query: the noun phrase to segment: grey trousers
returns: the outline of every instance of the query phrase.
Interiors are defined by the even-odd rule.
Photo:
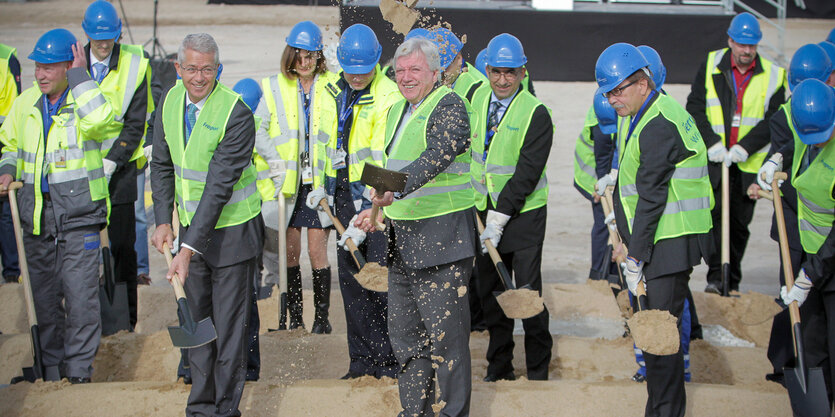
[[[399,417],[434,416],[432,406],[435,402],[435,377],[436,372],[439,391],[439,401],[445,404],[439,416],[464,417],[469,415],[471,392],[471,366],[469,346],[470,318],[468,293],[458,293],[466,290],[472,271],[473,257],[467,258],[447,264],[423,269],[412,269],[405,266],[396,254],[389,268],[388,315],[388,330],[394,353],[401,369],[398,375],[398,382],[401,405],[404,410]]]
[[[100,342],[101,333],[100,308],[98,292],[100,247],[99,226],[86,226],[58,233],[56,229],[55,218],[51,202],[44,201],[40,235],[34,235],[27,231],[23,231],[23,237],[43,353],[44,367],[57,366],[62,370],[63,376],[89,378],[92,374],[92,364]]]
[[[201,255],[195,253],[189,266],[189,275],[184,286],[193,320],[198,321],[211,316],[218,336],[214,342],[188,350],[192,380],[192,385],[186,410],[187,416],[240,416],[239,405],[244,388],[249,340],[247,339],[253,283],[252,277],[256,269],[256,257],[231,266],[214,268],[207,264]]]

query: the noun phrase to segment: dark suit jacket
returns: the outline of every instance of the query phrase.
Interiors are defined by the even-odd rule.
[[[251,161],[255,138],[255,125],[252,111],[239,99],[228,120],[224,136],[216,148],[209,166],[206,185],[196,212],[189,227],[180,228],[180,242],[200,252],[207,263],[215,267],[229,266],[253,258],[261,253],[263,242],[263,222],[260,215],[242,224],[219,229],[215,228],[222,209],[232,195],[233,187]],[[161,110],[156,113],[151,171],[151,184],[153,193],[154,213],[157,224],[171,224],[173,207],[175,197],[174,168],[164,130]],[[177,139],[183,140],[184,133]],[[160,105],[160,110],[164,104],[164,99]]]
[[[392,221],[389,230],[389,241],[390,257],[396,250],[407,267],[415,269],[422,269],[461,260],[475,255],[476,238],[474,221],[471,210],[469,209],[427,219],[406,221],[400,220]],[[452,92],[442,98],[427,120],[426,148],[416,160],[400,171],[409,174],[403,197],[419,189],[442,172],[453,162],[455,157],[469,150],[470,140],[469,118],[463,101],[458,94]],[[404,116],[390,114],[389,117],[400,117]]]

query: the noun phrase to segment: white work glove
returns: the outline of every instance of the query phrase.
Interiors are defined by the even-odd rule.
[[[618,173],[618,169],[612,169],[609,174],[604,175],[603,177],[599,178],[596,184],[595,188],[598,195],[603,196],[607,187],[610,186],[614,186],[616,182]]]
[[[639,284],[644,286],[645,290],[645,278],[642,270],[644,263],[630,256],[627,256],[627,260],[620,266],[623,268],[623,275],[628,287],[629,292],[636,296],[637,296],[637,288]]]
[[[614,224],[615,219],[615,215],[614,211],[613,211],[609,213],[604,220],[604,222],[607,226],[612,227]]]
[[[269,169],[269,175],[273,182],[275,190],[274,196],[278,197],[282,190],[286,175],[286,171],[285,162],[282,160],[274,160],[272,161],[268,161]]]
[[[725,148],[723,142],[719,141],[709,148],[707,152],[708,160],[715,163],[721,163],[725,162],[726,157],[727,153],[727,149]]]
[[[143,152],[144,156],[149,163],[152,159],[153,145],[150,145],[143,148]]]
[[[365,232],[357,228],[354,224],[357,219],[357,215],[354,215],[350,221],[349,226],[341,236],[338,242],[338,246],[341,246],[344,250],[349,251],[349,247],[347,244],[347,239],[349,238],[358,246],[365,240],[366,236]]]
[[[747,151],[742,147],[738,144],[734,144],[727,153],[725,158],[725,162],[726,166],[730,167],[734,163],[738,163],[745,162],[749,156]]]
[[[787,291],[786,286],[782,286],[780,295],[785,305],[789,305],[793,301],[797,301],[798,308],[807,298],[809,292],[813,285],[812,283],[806,274],[804,269],[801,269],[800,272],[791,289]]]
[[[772,157],[765,162],[759,169],[757,177],[757,182],[760,187],[765,190],[772,191],[772,185],[771,187],[775,172],[781,171],[783,167],[783,157],[781,153],[775,153]],[[779,184],[784,183],[780,179]]]
[[[310,209],[317,210],[322,210],[320,203],[321,200],[327,197],[323,186],[318,188],[314,189],[307,195],[306,204]]]
[[[103,158],[102,161],[104,174],[107,182],[109,183],[117,167],[116,163],[105,158]]]
[[[484,230],[479,237],[480,239],[483,253],[487,253],[487,248],[484,242],[489,239],[494,247],[497,248],[499,244],[505,226],[511,217],[505,214],[492,210],[488,210],[486,218],[486,225]]]

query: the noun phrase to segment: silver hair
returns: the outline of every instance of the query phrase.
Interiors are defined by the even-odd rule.
[[[438,78],[436,81],[440,80],[441,73],[440,68],[440,59],[437,46],[430,40],[420,37],[416,37],[408,39],[404,42],[396,49],[393,60],[394,66],[396,68],[397,61],[399,58],[408,56],[415,52],[419,52],[422,53],[426,60],[430,71],[438,71]]]
[[[183,65],[185,60],[185,50],[188,49],[205,54],[208,53],[214,54],[214,59],[216,66],[219,62],[219,56],[218,45],[212,36],[206,33],[188,34],[183,40],[179,48],[177,57],[179,65]]]

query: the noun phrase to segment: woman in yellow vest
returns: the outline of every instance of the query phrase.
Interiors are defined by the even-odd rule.
[[[311,328],[312,333],[330,333],[332,329],[328,319],[331,279],[331,272],[327,257],[327,245],[330,221],[322,214],[305,206],[307,194],[321,186],[320,166],[315,163],[319,148],[328,142],[329,136],[326,131],[320,132],[320,126],[331,126],[323,121],[334,119],[322,105],[322,99],[326,93],[325,86],[335,75],[328,72],[322,50],[322,32],[313,22],[305,21],[295,25],[286,39],[287,44],[281,57],[281,73],[262,79],[263,98],[256,113],[262,120],[256,139],[256,150],[270,165],[275,196],[280,192],[290,201],[289,227],[287,231],[288,285],[287,299],[289,315],[289,329],[304,328],[300,263],[301,229],[307,228],[308,252],[312,268],[315,310],[314,322]]]

